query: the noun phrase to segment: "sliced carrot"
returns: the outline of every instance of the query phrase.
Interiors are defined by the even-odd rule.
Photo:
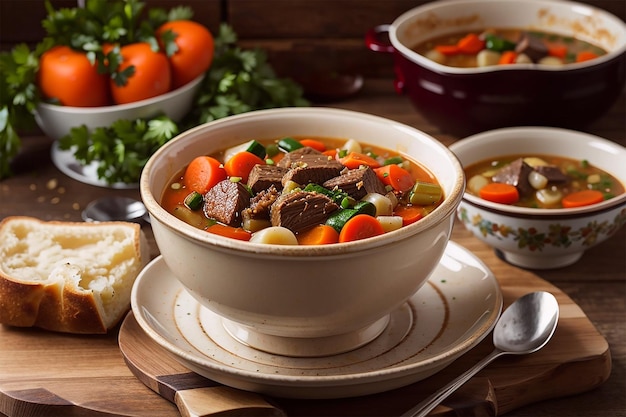
[[[510,184],[502,183],[490,183],[481,188],[479,192],[480,197],[486,200],[498,203],[505,204],[512,204],[516,203],[519,199],[519,193],[516,187]]]
[[[550,44],[548,45],[547,46],[548,50],[548,54],[551,56],[560,58],[562,59],[566,57],[567,53],[567,46],[560,44]]]
[[[206,229],[207,232],[230,238],[239,240],[246,241],[250,240],[251,234],[243,229],[222,224],[216,223]]]
[[[260,164],[265,164],[265,161],[251,152],[244,151],[235,154],[224,164],[224,168],[229,177],[240,177],[245,182],[246,182],[251,171],[254,166]]]
[[[454,55],[460,53],[459,49],[457,45],[435,45],[434,49],[444,55]]]
[[[328,225],[322,225],[322,224],[311,228],[297,235],[297,240],[300,245],[317,245],[337,243],[339,240],[339,233],[332,227]]]
[[[199,156],[192,160],[186,169],[183,177],[185,185],[188,190],[187,193],[190,191],[195,191],[201,194],[204,194],[216,184],[221,181],[227,178],[227,174],[222,165],[217,159],[207,156]]]
[[[590,51],[580,51],[576,56],[576,62],[582,62],[594,59],[598,57],[599,56],[595,53]]]
[[[310,147],[319,151],[319,152],[323,152],[326,151],[326,147],[324,143],[318,140],[312,139],[301,139],[300,142],[303,146]]]
[[[376,236],[384,234],[384,230],[382,226],[375,217],[365,214],[358,214],[348,220],[342,228],[339,234],[339,242],[342,243],[354,241]]]
[[[337,154],[337,149],[329,149],[325,151],[324,150],[323,154],[328,156],[334,159],[336,158]]]
[[[360,153],[354,152],[350,152],[348,155],[339,159],[340,163],[350,169],[356,169],[363,165],[368,166],[371,168],[375,168],[380,167],[380,163],[375,159],[367,155]]]
[[[424,217],[424,209],[419,206],[410,206],[398,205],[394,211],[394,215],[402,217],[403,225],[404,226],[411,224],[416,222]]]
[[[458,41],[457,46],[460,52],[464,54],[476,54],[485,48],[485,41],[480,38],[479,36],[474,33],[470,33]]]
[[[517,57],[517,53],[513,51],[504,51],[501,55],[498,63],[502,65],[512,64],[516,62],[515,61]]]
[[[572,208],[585,206],[598,203],[604,200],[604,196],[603,193],[597,190],[584,190],[576,192],[566,195],[561,201],[563,208]]]
[[[390,185],[394,190],[404,192],[409,191],[413,186],[415,182],[408,171],[395,164],[391,164],[379,168],[375,168],[374,171],[380,180],[386,185]]]

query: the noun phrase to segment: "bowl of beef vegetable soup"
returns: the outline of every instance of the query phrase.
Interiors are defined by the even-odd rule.
[[[623,20],[604,10],[590,5],[567,1],[537,0],[446,0],[431,2],[407,11],[390,24],[373,28],[366,34],[366,42],[372,51],[393,54],[396,77],[395,84],[398,92],[405,93],[420,112],[443,130],[462,137],[487,130],[509,126],[538,125],[580,129],[600,117],[614,104],[624,86],[626,61],[626,25]]]
[[[462,167],[453,153],[438,141],[414,128],[383,118],[345,110],[312,108],[296,108],[256,111],[208,123],[185,132],[159,149],[147,163],[140,182],[141,196],[149,212],[156,241],[166,265],[187,290],[204,307],[220,315],[229,331],[244,343],[266,351],[288,355],[326,355],[351,350],[375,338],[386,326],[388,314],[415,293],[428,279],[445,250],[465,183]]]
[[[565,267],[578,261],[586,250],[603,242],[615,234],[626,222],[626,165],[626,148],[614,142],[586,133],[559,128],[539,127],[519,127],[498,129],[474,135],[452,144],[450,148],[460,159],[466,173],[467,185],[463,200],[458,209],[458,219],[478,238],[491,246],[507,261],[518,266],[533,269],[547,269]]]

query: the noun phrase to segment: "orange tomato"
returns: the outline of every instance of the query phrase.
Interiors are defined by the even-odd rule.
[[[42,54],[39,65],[38,82],[41,93],[47,99],[56,99],[63,105],[81,107],[96,107],[110,104],[108,77],[106,74],[98,74],[96,66],[91,64],[85,54],[74,50],[67,46],[56,46]]]
[[[136,68],[134,74],[128,77],[126,85],[119,86],[115,81],[111,80],[111,90],[114,101],[118,104],[124,104],[154,97],[170,91],[171,85],[171,72],[168,60],[165,54],[153,51],[148,43],[136,43],[122,46],[120,50],[123,60],[118,70],[121,71],[132,65]]]
[[[163,49],[163,34],[170,29],[176,36],[175,40],[178,50],[169,58],[172,70],[173,84],[173,88],[177,88],[188,83],[209,69],[213,59],[214,49],[214,40],[212,35],[208,29],[202,25],[193,21],[187,20],[178,20],[168,22],[159,27],[156,32],[157,37],[160,41]]]

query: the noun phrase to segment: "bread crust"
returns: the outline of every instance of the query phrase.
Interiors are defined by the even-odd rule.
[[[36,327],[59,332],[87,334],[100,334],[105,333],[119,322],[130,308],[130,289],[136,277],[150,258],[146,238],[138,224],[125,222],[110,222],[94,223],[46,221],[24,216],[11,216],[0,221],[0,323],[12,326],[25,327]],[[132,243],[126,242],[132,247],[124,247],[119,250],[132,251],[132,260],[126,260],[130,265],[126,274],[118,279],[125,281],[116,295],[120,297],[107,305],[103,305],[99,290],[83,288],[76,283],[58,276],[47,279],[28,279],[12,276],[4,267],[11,257],[19,256],[14,253],[9,253],[3,235],[11,233],[14,227],[36,230],[47,229],[53,234],[58,233],[61,237],[65,234],[71,238],[74,232],[92,238],[118,230],[123,232],[127,241],[132,234]],[[65,265],[59,265],[60,269],[71,268],[70,261]],[[29,244],[25,240],[16,246]],[[79,247],[75,255],[81,255]],[[16,251],[15,244],[11,250]]]

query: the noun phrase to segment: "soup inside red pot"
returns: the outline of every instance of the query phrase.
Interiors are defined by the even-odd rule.
[[[373,28],[366,35],[366,45],[375,52],[393,54],[397,90],[408,95],[417,110],[444,131],[459,136],[506,126],[541,125],[581,129],[602,115],[614,104],[624,86],[626,62],[626,26],[621,19],[601,9],[569,1],[531,0],[448,0],[428,3],[410,10],[400,16],[391,24]],[[461,33],[481,34],[492,28],[548,33],[580,40],[607,51],[597,58],[556,66],[532,62],[513,65],[492,65],[481,67],[464,68],[441,64],[416,52],[413,48],[430,40]]]

